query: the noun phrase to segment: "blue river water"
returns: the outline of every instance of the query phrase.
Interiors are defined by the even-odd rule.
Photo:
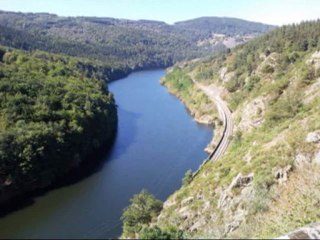
[[[197,124],[188,113],[183,104],[175,97],[169,94],[166,88],[160,85],[159,80],[165,75],[165,70],[151,70],[134,73],[123,79],[115,81],[109,84],[109,90],[114,93],[118,108],[119,121],[117,137],[112,148],[103,160],[103,165],[94,173],[78,181],[56,189],[51,190],[35,198],[31,204],[8,214],[0,218],[0,238],[114,238],[120,236],[122,228],[120,218],[123,209],[129,204],[129,200],[134,194],[146,189],[160,199],[164,200],[181,186],[181,180],[188,169],[196,170],[207,156],[203,150],[212,137],[212,128]]]

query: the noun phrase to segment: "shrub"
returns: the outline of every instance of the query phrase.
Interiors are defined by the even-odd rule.
[[[251,91],[252,91],[255,85],[260,82],[261,78],[260,80],[260,77],[256,76],[252,76],[252,78],[251,76],[246,84],[246,90],[250,92]]]
[[[253,214],[255,214],[259,212],[263,212],[268,210],[269,209],[269,205],[271,200],[269,190],[264,187],[260,187],[262,188],[257,188],[255,191],[255,196],[253,200],[252,201],[252,206],[251,210]]]
[[[309,67],[304,67],[301,71],[301,79],[303,83],[308,85],[309,84],[316,78],[316,73],[315,69],[311,66],[307,66]]]
[[[236,77],[236,76],[234,77],[227,82],[226,85],[225,85],[228,91],[231,92],[231,93],[241,89],[244,86],[245,82],[245,78],[242,76]]]
[[[266,65],[262,68],[262,72],[266,74],[270,74],[274,72],[274,68],[270,65]]]
[[[267,111],[266,115],[266,119],[269,121],[278,121],[284,119],[288,119],[294,117],[299,111],[302,106],[301,98],[300,94],[294,91],[291,91],[281,98]]]
[[[190,184],[193,178],[193,174],[191,170],[188,170],[185,174],[184,178],[182,179],[182,183],[184,186]]]
[[[142,190],[141,193],[134,195],[130,201],[131,205],[124,209],[121,219],[123,222],[123,233],[124,237],[134,238],[136,234],[140,232],[143,226],[151,222],[153,218],[158,216],[162,208],[163,203],[145,190]]]
[[[139,234],[139,238],[142,239],[183,239],[183,231],[179,230],[174,227],[171,227],[167,229],[162,229],[157,226],[153,227],[149,227],[143,228]]]
[[[233,140],[236,145],[241,144],[242,138],[242,132],[239,130],[238,129],[235,133]]]

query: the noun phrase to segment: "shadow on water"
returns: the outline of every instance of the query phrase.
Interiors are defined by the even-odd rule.
[[[116,146],[111,149],[110,153],[106,159],[113,160],[112,156],[115,154],[119,157],[126,154],[127,151],[131,144],[135,142],[135,138],[137,130],[137,121],[140,117],[140,114],[133,112],[128,111],[120,107],[118,107],[118,115],[119,119],[118,124],[118,131],[116,139]]]
[[[59,178],[51,185],[43,189],[33,191],[29,193],[23,194],[13,198],[7,203],[2,204],[0,207],[0,218],[4,217],[12,212],[17,211],[30,206],[34,204],[37,197],[43,196],[50,191],[76,184],[97,173],[102,170],[106,163],[111,161],[115,158],[112,157],[115,153],[118,157],[125,153],[128,148],[134,141],[136,130],[136,121],[139,117],[139,114],[127,111],[118,107],[118,128],[114,138],[111,142],[109,142],[98,151],[90,155],[77,167],[71,170],[66,175]],[[123,122],[121,128],[124,129],[125,141],[121,141],[119,140],[121,133],[119,133],[120,129],[119,127],[120,121]]]

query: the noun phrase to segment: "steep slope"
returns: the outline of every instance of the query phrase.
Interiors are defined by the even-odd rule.
[[[185,24],[181,23],[173,25],[169,25],[163,22],[142,20],[138,21],[134,21],[122,19],[87,17],[61,17],[51,14],[26,14],[0,11],[0,44],[26,49],[39,49],[56,53],[61,53],[74,56],[87,57],[104,61],[110,65],[118,66],[122,68],[137,69],[141,69],[170,66],[177,61],[198,57],[205,56],[215,51],[226,49],[223,44],[224,38],[219,37],[213,41],[207,42],[207,32],[206,28],[210,28],[210,33],[226,34],[230,37],[240,37],[252,34],[256,35],[270,30],[273,26],[247,22],[235,19],[228,19],[210,18],[210,23],[197,29],[193,26],[199,20],[191,20]],[[15,34],[10,34],[12,30]]]
[[[184,186],[167,200],[159,217],[151,224],[166,228],[174,226],[184,231],[186,236],[207,238],[222,237],[265,237],[269,238],[279,236],[310,223],[319,221],[320,217],[319,205],[320,199],[319,185],[320,157],[320,125],[318,120],[320,115],[320,21],[302,23],[298,25],[284,26],[234,49],[231,53],[212,58],[208,60],[186,63],[182,69],[177,66],[175,71],[179,71],[185,75],[193,76],[201,84],[223,88],[222,96],[233,111],[232,115],[235,123],[234,134],[230,145],[225,155],[216,161],[207,162],[189,184]],[[171,78],[169,73],[167,78]],[[176,85],[172,84],[168,88]]]
[[[26,52],[15,50],[6,51],[4,47],[0,47],[0,204],[14,196],[37,189],[46,187],[59,177],[65,174],[71,169],[77,166],[89,156],[93,155],[102,147],[107,147],[111,144],[116,131],[117,123],[117,112],[113,97],[108,91],[100,78],[104,78],[104,65],[80,59],[37,51],[33,52]]]

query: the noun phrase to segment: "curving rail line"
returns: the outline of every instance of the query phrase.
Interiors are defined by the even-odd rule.
[[[219,159],[225,152],[230,142],[233,131],[233,123],[232,116],[231,112],[227,106],[227,105],[220,97],[217,93],[216,89],[212,86],[206,86],[201,84],[194,80],[193,79],[194,84],[206,94],[209,98],[211,100],[215,103],[219,112],[220,118],[224,120],[223,121],[224,129],[221,137],[216,147],[212,153],[210,154],[208,159],[214,161]]]

